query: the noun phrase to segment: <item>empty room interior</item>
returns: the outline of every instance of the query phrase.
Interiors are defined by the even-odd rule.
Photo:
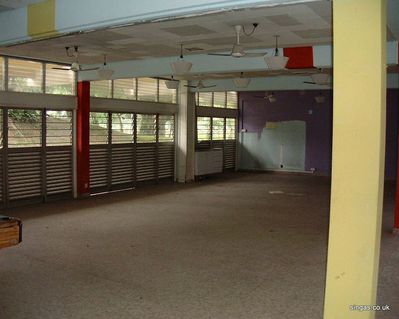
[[[104,0],[0,0],[0,319],[126,318],[177,319],[399,319],[399,312],[399,0],[186,0],[154,1]]]

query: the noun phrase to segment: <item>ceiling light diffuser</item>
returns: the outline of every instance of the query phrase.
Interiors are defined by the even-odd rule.
[[[324,85],[329,83],[330,81],[330,75],[325,73],[314,73],[316,74],[312,74],[311,77],[314,83],[320,85]]]
[[[113,70],[107,69],[102,68],[97,70],[97,74],[100,80],[109,80],[111,79],[114,72]]]
[[[182,75],[189,72],[191,70],[192,64],[192,63],[185,61],[181,59],[175,62],[171,63],[171,67],[173,72],[173,74],[180,75]]]
[[[289,59],[288,57],[282,56],[269,56],[271,57],[266,56],[264,59],[269,69],[274,70],[278,70],[285,69],[286,66]]]
[[[318,103],[321,104],[325,102],[325,96],[322,95],[322,94],[318,94],[320,95],[315,96],[315,100],[317,104]]]
[[[248,87],[249,84],[251,80],[250,78],[246,78],[240,77],[238,78],[234,78],[233,81],[236,87],[240,88],[244,88]]]
[[[178,89],[179,83],[179,81],[173,80],[169,80],[165,81],[165,84],[168,89]]]

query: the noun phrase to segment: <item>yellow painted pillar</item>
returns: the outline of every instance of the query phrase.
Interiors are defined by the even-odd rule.
[[[375,305],[376,299],[381,229],[384,169],[385,141],[386,77],[386,0],[333,0],[334,44],[334,92],[332,181],[330,222],[324,314],[324,319],[337,319],[374,318],[375,312],[350,310],[351,305]]]

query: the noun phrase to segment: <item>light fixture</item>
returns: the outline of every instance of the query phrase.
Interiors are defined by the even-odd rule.
[[[102,68],[97,70],[97,74],[100,80],[109,80],[111,79],[114,72],[114,71],[108,68],[107,65],[107,61],[105,53],[104,55],[104,59],[103,66]]]
[[[181,52],[179,60],[175,62],[171,63],[171,67],[174,74],[178,75],[182,75],[189,72],[191,70],[192,64],[192,63],[185,61],[183,55],[183,44],[181,44]]]
[[[289,59],[288,57],[282,56],[279,55],[278,42],[278,35],[275,36],[276,40],[276,44],[274,56],[266,56],[264,59],[269,69],[274,70],[278,70],[285,69],[286,66]]]
[[[172,75],[171,80],[167,80],[166,79],[165,84],[168,89],[178,89],[179,83],[179,81],[175,80],[174,79]]]
[[[277,101],[275,100],[277,100],[275,95],[273,92],[267,96],[268,99],[270,103],[273,103]]]
[[[248,87],[248,86],[251,81],[251,79],[249,78],[244,78],[243,73],[244,72],[241,72],[240,77],[232,79],[236,87],[240,88],[244,88]]]
[[[316,74],[311,74],[311,77],[314,83],[320,85],[325,85],[330,83],[330,74],[324,73],[314,73]]]
[[[314,97],[314,98],[316,102],[316,103],[321,104],[325,102],[325,96],[323,96],[321,92],[319,94]]]

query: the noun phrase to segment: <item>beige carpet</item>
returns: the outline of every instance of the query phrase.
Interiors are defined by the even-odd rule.
[[[0,251],[0,319],[127,318],[233,319],[237,318],[260,319],[322,319],[329,201],[329,183],[326,178],[314,177],[240,173],[187,185],[170,185],[148,186],[139,190],[98,196],[83,200],[56,202],[38,206],[14,209],[4,213],[21,217],[24,222],[24,236],[22,245]],[[379,302],[391,305],[392,311],[379,314],[378,318],[399,319],[399,238],[388,233],[392,224],[393,190],[388,188],[382,250]]]

